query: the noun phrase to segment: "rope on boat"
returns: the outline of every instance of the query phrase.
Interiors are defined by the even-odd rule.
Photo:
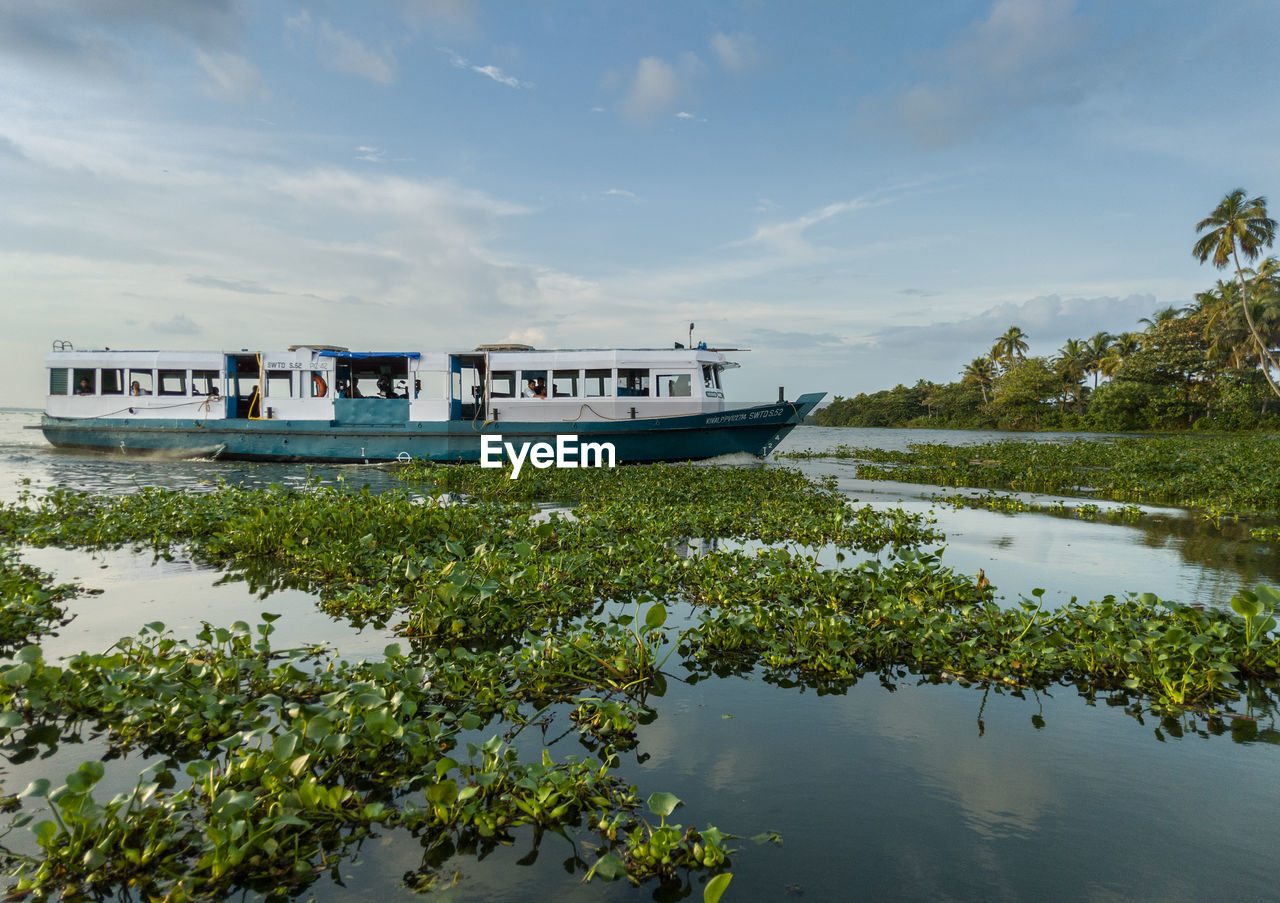
[[[203,406],[209,404],[210,398],[206,398],[200,401],[192,400],[164,405],[147,405],[145,410],[166,410],[189,406],[193,404]],[[109,412],[94,415],[78,416],[73,418],[61,417],[56,419],[70,419],[83,420],[108,418],[125,413],[133,413],[138,405],[128,407]]]

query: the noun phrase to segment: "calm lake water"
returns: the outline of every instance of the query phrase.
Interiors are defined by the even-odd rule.
[[[673,821],[714,826],[744,837],[776,830],[784,843],[760,847],[741,839],[725,901],[808,900],[1261,900],[1278,898],[1272,857],[1280,842],[1280,747],[1207,735],[1194,717],[1179,726],[1138,719],[1120,707],[1088,704],[1071,686],[1025,697],[900,678],[886,686],[870,678],[837,695],[782,688],[752,676],[685,682],[683,668],[672,658],[668,692],[651,703],[659,717],[641,730],[639,748],[623,755],[621,774],[645,795],[663,789],[685,801]],[[843,492],[863,502],[932,513],[947,537],[943,561],[968,574],[982,568],[1009,604],[1043,586],[1052,602],[1147,590],[1177,601],[1223,606],[1241,586],[1280,580],[1272,546],[1246,542],[1247,530],[1217,527],[1176,510],[1155,510],[1137,525],[1088,522],[1069,517],[953,509],[929,502],[933,487],[858,480],[853,462],[817,459],[794,464],[811,475],[835,475]],[[202,621],[255,620],[262,610],[283,613],[274,640],[282,645],[325,640],[350,657],[378,655],[390,633],[352,628],[319,612],[309,594],[287,590],[263,600],[215,572],[184,561],[160,562],[126,551],[97,553],[29,549],[26,560],[105,592],[74,601],[75,619],[44,644],[49,655],[96,650],[156,619],[187,635]],[[150,484],[198,491],[220,480],[247,484],[300,483],[312,478],[378,487],[396,485],[382,468],[141,461],[55,451],[26,426],[39,420],[31,412],[0,411],[0,500],[16,498],[20,480],[119,493]],[[461,879],[432,900],[677,900],[683,892],[582,882],[563,868],[577,842],[549,833],[536,848],[527,832],[483,857],[462,852],[447,864]],[[340,869],[340,883],[325,878],[307,889],[302,900],[423,900],[403,887],[402,876],[423,862],[417,839],[393,832],[369,840]],[[844,444],[900,448],[911,442],[977,443],[1009,434],[943,431],[807,429],[796,430],[782,448],[824,448]],[[8,793],[39,775],[59,779],[90,754],[92,748],[64,746],[48,759],[0,767]],[[112,762],[107,782],[133,783],[139,762]],[[586,753],[572,733],[550,746],[556,757]],[[537,757],[542,735],[518,740],[524,759]],[[1030,441],[1054,441],[1053,434],[1033,434]],[[688,899],[702,899],[697,878]]]

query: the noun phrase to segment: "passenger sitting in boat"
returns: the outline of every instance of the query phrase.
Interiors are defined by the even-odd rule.
[[[130,396],[140,396],[148,393],[144,392],[141,388],[139,382],[135,380],[130,383]]]
[[[87,377],[81,377],[77,390],[77,395],[88,395],[93,394],[93,390]]]
[[[524,397],[529,398],[536,398],[545,399],[546,395],[545,390],[536,380],[531,378],[528,381],[523,393]]]

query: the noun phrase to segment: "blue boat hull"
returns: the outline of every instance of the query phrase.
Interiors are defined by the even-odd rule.
[[[501,436],[504,443],[555,443],[558,434],[576,435],[580,443],[612,443],[618,464],[703,459],[737,453],[765,456],[821,401],[824,393],[811,393],[794,401],[714,413],[636,420],[556,423],[540,422],[489,422],[483,425],[466,421],[357,424],[341,421],[66,418],[42,417],[41,430],[55,447],[97,450],[130,456],[205,457],[243,460],[354,463],[418,459],[446,462],[475,462],[480,460],[482,436]]]

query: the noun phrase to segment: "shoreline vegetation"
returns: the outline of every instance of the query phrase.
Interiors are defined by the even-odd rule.
[[[1280,701],[1280,640],[1275,635],[1278,594],[1266,587],[1238,593],[1229,612],[1179,605],[1145,594],[1044,607],[1043,593],[1002,606],[984,579],[956,573],[932,549],[944,538],[920,515],[851,504],[834,485],[789,469],[650,466],[598,471],[537,471],[513,482],[505,471],[414,464],[398,470],[406,489],[379,493],[328,487],[242,489],[223,486],[201,493],[146,489],[120,496],[52,490],[0,509],[0,546],[137,547],[162,558],[184,553],[263,594],[280,587],[305,588],[333,617],[391,627],[402,639],[377,660],[350,664],[320,645],[276,649],[270,613],[258,624],[209,625],[188,640],[153,622],[108,648],[54,663],[25,639],[59,624],[75,587],[57,587],[6,552],[1,588],[11,656],[0,668],[0,740],[9,755],[28,760],[85,737],[106,745],[69,774],[40,777],[4,801],[34,843],[7,847],[10,890],[20,895],[133,893],[176,901],[223,896],[254,887],[282,900],[324,876],[362,838],[374,835],[422,847],[422,866],[403,880],[419,891],[450,884],[452,857],[571,831],[581,852],[566,867],[583,877],[669,883],[716,901],[730,880],[730,857],[753,854],[724,829],[673,824],[677,796],[620,779],[618,751],[644,745],[644,725],[660,716],[667,683],[751,674],[779,688],[839,692],[862,679],[958,684],[1014,695],[1070,686],[1090,705],[1100,698],[1138,719],[1153,713],[1170,734],[1227,735],[1240,742],[1280,740],[1268,720]],[[133,788],[108,800],[94,795],[107,758],[148,759]],[[538,729],[567,722],[592,755],[536,753]],[[764,825],[731,825],[758,842],[779,841]]]
[[[1234,272],[1235,276],[1197,294],[1189,306],[1164,308],[1141,320],[1142,331],[1112,335],[1102,330],[1089,338],[1070,338],[1055,355],[1027,357],[1030,337],[1016,324],[995,339],[991,349],[965,366],[957,381],[942,384],[926,380],[849,398],[838,396],[810,416],[810,422],[822,426],[1091,431],[1280,430],[1280,260],[1269,256],[1250,269],[1240,261],[1253,262],[1274,243],[1277,222],[1268,216],[1265,197],[1248,198],[1244,189],[1235,189],[1195,228],[1201,235],[1192,252],[1197,259]]]

